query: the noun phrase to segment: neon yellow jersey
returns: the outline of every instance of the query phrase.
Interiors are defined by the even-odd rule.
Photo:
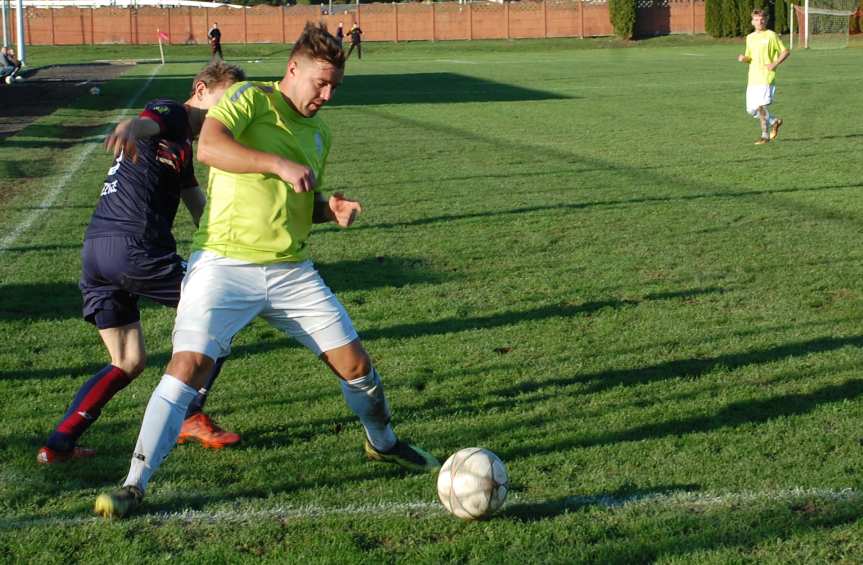
[[[243,174],[231,173],[210,167],[206,207],[192,245],[192,250],[208,250],[223,256],[259,264],[304,261],[307,257],[307,241],[311,228],[315,192],[296,193],[290,185],[274,175],[249,173]],[[315,176],[317,190],[322,184],[326,160],[331,146],[331,132],[318,117],[307,118],[300,115],[285,101],[276,82],[242,82],[232,86],[207,115],[225,125],[241,145],[278,155],[311,168]]]
[[[776,33],[771,30],[751,32],[746,39],[746,45],[745,56],[751,59],[749,66],[748,81],[748,86],[772,85],[775,80],[775,71],[767,70],[767,65],[775,61],[786,48]]]

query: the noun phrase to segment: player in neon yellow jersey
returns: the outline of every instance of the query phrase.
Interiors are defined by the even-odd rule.
[[[329,130],[316,114],[331,98],[343,78],[345,57],[336,40],[323,25],[308,24],[293,48],[283,79],[273,83],[242,82],[229,89],[204,122],[198,149],[199,160],[211,166],[207,202],[183,284],[173,336],[173,356],[146,409],[128,475],[121,489],[97,497],[95,511],[105,517],[123,517],[141,503],[149,480],[173,446],[187,406],[216,360],[228,354],[232,336],[259,315],[313,351],[341,380],[342,394],[365,428],[364,450],[369,459],[395,463],[414,471],[431,471],[440,467],[435,457],[397,437],[390,423],[390,411],[379,376],[361,342],[344,307],[325,284],[307,257],[307,240],[312,223],[333,222],[348,228],[362,209],[360,204],[337,193],[326,199],[319,193],[331,141]]]
[[[773,31],[766,28],[767,16],[763,10],[757,9],[752,11],[752,24],[755,30],[747,36],[745,54],[738,56],[738,62],[749,64],[748,83],[746,97],[746,112],[760,120],[761,135],[755,144],[764,144],[776,139],[783,122],[780,118],[771,116],[767,108],[773,101],[775,96],[775,80],[776,68],[784,62],[790,55],[777,34]]]

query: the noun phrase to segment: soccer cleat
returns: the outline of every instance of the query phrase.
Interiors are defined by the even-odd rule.
[[[182,444],[192,441],[197,441],[207,448],[218,449],[233,445],[239,442],[241,438],[238,434],[224,430],[214,423],[210,417],[202,412],[198,412],[184,421],[177,440],[177,444]]]
[[[769,143],[770,139],[762,137],[760,138],[753,143],[756,145],[761,145]]]
[[[48,465],[61,463],[76,459],[93,457],[97,452],[93,449],[76,446],[71,451],[67,452],[58,451],[48,447],[43,447],[38,450],[36,459],[38,464]]]
[[[137,508],[141,504],[143,497],[143,492],[136,486],[128,485],[109,493],[100,494],[95,501],[94,512],[106,518],[122,518]]]
[[[775,140],[778,136],[779,130],[783,123],[782,119],[776,118],[771,126],[769,138],[771,141]]]
[[[432,455],[421,449],[400,440],[398,440],[394,447],[385,452],[380,451],[374,448],[367,438],[364,443],[364,450],[367,457],[370,460],[394,463],[406,469],[413,471],[435,471],[440,468],[440,464]]]

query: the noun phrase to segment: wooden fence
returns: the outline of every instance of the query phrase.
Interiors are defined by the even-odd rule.
[[[360,4],[352,11],[337,15],[322,15],[318,6],[299,6],[285,7],[259,6],[247,9],[221,8],[62,8],[54,9],[26,8],[25,37],[29,45],[120,44],[151,44],[157,42],[157,29],[168,34],[170,44],[203,44],[211,23],[218,22],[224,43],[290,43],[299,35],[307,21],[325,21],[333,32],[341,21],[347,31],[356,20],[363,29],[363,39],[368,41],[463,40],[607,36],[613,34],[606,2],[589,0],[543,0],[502,3],[416,3]],[[642,36],[681,33],[702,33],[704,29],[704,0],[638,0],[638,34]]]

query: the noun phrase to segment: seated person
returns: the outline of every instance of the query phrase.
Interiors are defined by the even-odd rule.
[[[5,77],[7,82],[11,82],[12,79],[19,80],[23,79],[19,75],[22,65],[19,59],[16,57],[13,49],[9,47],[3,47],[0,50],[0,77]]]

